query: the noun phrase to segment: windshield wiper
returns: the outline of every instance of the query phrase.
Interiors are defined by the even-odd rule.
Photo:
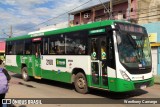
[[[134,48],[134,49],[138,49],[136,48],[138,47],[136,42],[135,41],[128,32],[127,35],[127,36],[130,42]]]

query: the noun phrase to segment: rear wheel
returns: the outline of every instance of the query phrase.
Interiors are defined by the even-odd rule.
[[[88,92],[88,87],[85,75],[82,73],[80,72],[76,74],[74,82],[74,85],[77,92],[84,94]]]
[[[30,78],[28,74],[27,67],[23,67],[22,70],[22,77],[24,81],[29,81]]]

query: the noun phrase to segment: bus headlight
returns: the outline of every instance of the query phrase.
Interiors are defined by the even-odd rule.
[[[125,80],[130,81],[131,81],[131,80],[127,74],[122,70],[120,70],[122,76]]]

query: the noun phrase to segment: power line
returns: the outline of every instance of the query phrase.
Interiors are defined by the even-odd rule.
[[[154,13],[154,15],[158,14],[153,12],[159,12],[160,10],[154,10],[156,11],[151,11],[147,12],[134,14],[130,15],[131,16],[141,15],[145,16],[143,14],[147,15],[153,13]],[[114,11],[113,14],[115,15],[120,12]],[[126,13],[128,11],[121,11],[122,13]],[[126,17],[128,17],[127,15]]]
[[[64,15],[82,6],[90,2],[91,1],[93,0],[90,0],[72,9],[57,16],[47,20],[34,26],[24,29],[23,30],[23,31],[12,32],[14,33],[12,34],[18,34],[16,33],[23,32],[24,30],[28,30],[34,28],[38,26],[46,23],[52,20]],[[148,9],[137,9],[133,11],[137,11],[139,14],[139,11],[146,10]],[[98,1],[101,2],[101,3],[104,7],[107,11],[108,10],[104,4],[101,0]],[[128,10],[122,10],[122,12],[126,12]],[[115,13],[120,11],[113,11],[114,14]],[[157,8],[155,7],[154,5],[152,9],[156,8],[155,9]],[[152,12],[154,11],[150,11],[148,13]],[[133,16],[135,15],[130,15]],[[156,11],[157,11],[156,9],[155,12]],[[112,13],[111,11],[110,14],[111,13]],[[146,13],[145,11],[144,13]],[[141,14],[143,14],[142,12]],[[151,17],[150,15],[149,17]],[[150,9],[151,9],[151,8],[150,7]],[[158,10],[158,11],[159,11],[160,10]],[[111,14],[111,15],[112,15],[113,14]],[[127,15],[127,17],[128,17],[128,16]]]
[[[142,14],[153,12],[157,12],[160,11],[159,9],[155,10],[151,10],[147,12],[143,12],[145,11],[141,12],[135,10],[131,12],[137,12],[139,14],[137,15]],[[113,15],[115,13],[121,13],[119,12],[123,13],[126,13],[128,11],[126,10],[117,10],[119,11],[115,10],[117,11],[113,11]]]
[[[35,26],[24,29],[22,30],[28,30],[36,27],[50,21],[64,15],[71,12],[76,9],[90,2],[91,1],[93,0],[90,0],[72,9],[61,14],[52,18],[45,21],[36,25]],[[13,34],[20,33],[18,32],[14,32]]]
[[[156,6],[153,6],[149,8],[143,8],[143,9],[135,9],[134,12],[144,11],[144,10],[149,10],[149,9],[157,9],[157,7]],[[119,10],[116,11],[113,11],[114,14],[115,12],[119,12]],[[126,12],[126,10],[122,10],[122,12]],[[2,29],[8,29],[8,27]],[[146,12],[141,13],[142,15],[143,13],[145,14]],[[99,1],[102,3],[102,1],[100,0]],[[104,5],[106,10],[106,6]],[[23,30],[26,30],[27,28]],[[14,32],[14,33],[17,33],[17,32]],[[92,0],[90,0],[91,2]],[[9,27],[10,25],[8,25]],[[20,32],[19,30],[18,32]],[[44,22],[45,23],[46,21]],[[35,25],[38,26],[38,25]],[[155,10],[155,11],[157,11]],[[104,3],[103,3],[104,4]],[[83,5],[83,4],[82,4]],[[159,10],[158,10],[159,11]],[[42,23],[43,23],[43,22]],[[41,24],[41,23],[40,23]]]
[[[151,17],[159,16],[160,14],[155,14],[157,15],[150,15],[142,17],[132,18],[133,19],[141,19],[142,21],[142,18],[146,18]],[[129,15],[132,16],[136,16],[134,15]],[[155,18],[153,19],[157,19],[159,18]],[[115,13],[114,11],[113,13]],[[148,13],[150,13],[149,11]],[[126,17],[128,17],[127,15]],[[152,10],[152,12],[153,12],[153,11]]]
[[[99,1],[107,12],[108,12],[109,15],[109,19],[112,19],[112,13],[104,4],[101,0],[100,0]]]

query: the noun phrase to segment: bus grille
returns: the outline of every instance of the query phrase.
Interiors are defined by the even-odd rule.
[[[146,82],[134,83],[135,88],[137,89],[142,88],[140,87],[145,85],[147,87],[150,85],[151,81],[146,81]]]

